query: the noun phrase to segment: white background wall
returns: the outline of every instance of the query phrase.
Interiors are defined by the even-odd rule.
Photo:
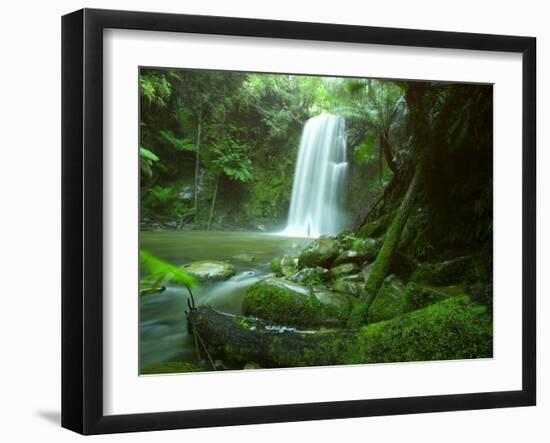
[[[550,170],[549,157],[542,154],[543,138],[548,133],[550,94],[543,84],[543,77],[549,76],[550,32],[545,2],[538,0],[481,2],[468,0],[449,2],[422,0],[400,0],[369,2],[342,0],[337,2],[284,0],[268,1],[224,0],[205,0],[184,3],[161,0],[64,1],[34,2],[19,0],[2,4],[0,88],[0,265],[2,280],[0,287],[0,438],[7,442],[32,441],[73,442],[84,438],[59,427],[60,393],[60,15],[82,7],[144,10],[383,26],[537,36],[538,41],[539,257],[539,343],[539,383],[537,407],[313,422],[135,434],[96,437],[93,441],[228,441],[296,442],[300,440],[329,442],[358,440],[423,442],[512,441],[547,442],[550,437],[550,360],[550,324],[544,320],[550,305],[546,298],[550,289],[550,236],[539,228],[550,222],[549,181],[543,177],[543,169]]]

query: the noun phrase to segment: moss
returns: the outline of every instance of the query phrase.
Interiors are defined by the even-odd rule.
[[[157,363],[146,367],[141,370],[141,375],[163,374],[176,373],[197,372],[206,370],[204,368],[194,365],[190,363],[178,361],[169,361],[167,362]]]
[[[448,299],[425,308],[384,322],[374,323],[362,328],[359,335],[357,355],[350,356],[350,360],[357,363],[364,362],[389,362],[463,359],[492,357],[492,319],[484,306],[472,304],[466,295]]]
[[[406,288],[404,302],[404,312],[408,312],[420,309],[430,305],[444,300],[454,295],[458,295],[453,291],[449,291],[443,288],[432,287],[418,284],[414,282],[409,282]]]
[[[248,288],[243,299],[243,312],[247,315],[252,315],[273,322],[286,325],[309,326],[321,325],[334,319],[339,319],[343,315],[337,306],[323,303],[308,288],[279,279],[268,279],[257,283]]]
[[[493,353],[492,316],[486,307],[471,302],[468,296],[456,296],[416,311],[400,315],[390,320],[373,323],[356,329],[321,329],[307,332],[287,329],[274,330],[269,324],[258,322],[254,330],[241,329],[232,317],[202,306],[193,311],[195,322],[211,353],[239,363],[237,368],[252,360],[264,368],[277,367],[316,366],[342,364],[354,364],[482,358],[491,358]]]
[[[396,317],[404,312],[403,308],[405,296],[405,287],[399,279],[393,275],[389,275],[385,280],[377,296],[370,306],[367,319],[368,323],[372,323],[390,319]]]
[[[351,329],[356,329],[367,323],[366,322],[368,317],[369,304],[365,301],[360,301],[362,302],[356,303],[349,316],[347,322],[347,327]]]
[[[281,263],[282,257],[275,257],[270,261],[269,266],[270,271],[278,275],[281,275],[282,273]]]
[[[330,273],[331,277],[336,278],[351,274],[357,273],[359,271],[359,267],[357,264],[353,263],[345,263],[338,265],[330,269]]]
[[[385,232],[391,221],[393,217],[393,213],[390,212],[373,221],[366,224],[359,230],[357,234],[359,237],[366,238],[372,237],[375,238],[382,236]]]
[[[250,323],[246,318],[242,317],[236,317],[236,320],[241,328],[245,329],[249,329],[251,328],[251,324]]]
[[[440,286],[445,286],[463,282],[468,280],[468,276],[471,266],[471,257],[459,257],[451,260],[432,263],[425,263],[419,266],[412,274],[410,278],[414,282],[431,285]]]
[[[298,271],[292,275],[287,278],[290,281],[298,283],[304,284],[310,287],[319,287],[323,286],[323,281],[330,277],[329,271],[327,269],[319,267],[313,268],[305,268]]]
[[[299,268],[320,266],[323,267],[330,267],[330,265],[338,255],[339,251],[339,246],[337,240],[331,237],[325,236],[321,236],[304,249],[299,256],[298,263]]]

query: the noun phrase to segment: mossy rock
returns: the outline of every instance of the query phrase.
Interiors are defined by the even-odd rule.
[[[389,275],[384,281],[379,291],[377,296],[371,305],[368,312],[368,323],[372,323],[390,319],[396,317],[404,312],[405,286],[400,279],[393,275]]]
[[[203,260],[190,263],[182,266],[185,271],[201,281],[215,281],[226,280],[235,274],[235,269],[233,265],[222,261],[214,260]]]
[[[270,261],[269,266],[270,271],[278,275],[282,275],[281,263],[282,257],[278,256],[276,257],[275,257]]]
[[[467,281],[471,262],[471,257],[466,256],[449,260],[432,263],[423,263],[414,271],[410,277],[411,281],[423,284],[438,286],[447,286]]]
[[[205,371],[206,369],[195,365],[191,363],[178,361],[169,361],[165,362],[153,364],[146,367],[141,370],[141,374],[145,375],[162,374],[179,373],[196,372]]]
[[[344,263],[330,269],[330,276],[333,278],[337,278],[352,274],[356,274],[359,270],[359,266],[355,263]]]
[[[390,320],[370,324],[360,330],[356,352],[349,356],[349,363],[420,361],[483,358],[491,358],[493,354],[492,318],[485,306],[472,303],[467,296],[456,296],[416,311],[402,315]]]
[[[337,256],[339,252],[339,246],[336,239],[328,236],[322,236],[315,240],[301,252],[298,258],[298,264],[299,268],[312,267],[318,266],[325,267],[329,267]]]
[[[374,260],[381,246],[381,242],[372,238],[361,239],[359,238],[354,238],[354,240],[349,244],[344,245],[344,250],[340,252],[334,261],[334,265],[338,265],[344,263],[355,263],[360,264]]]
[[[308,327],[345,322],[345,316],[349,311],[348,306],[343,307],[333,301],[329,302],[326,294],[317,296],[309,287],[278,278],[268,278],[257,283],[248,288],[245,294],[242,305],[244,314],[256,317],[279,324],[297,326],[303,326]]]
[[[283,256],[280,262],[281,274],[285,277],[287,277],[295,273],[297,269],[297,259],[287,255]]]
[[[332,284],[332,288],[334,291],[346,294],[350,294],[356,297],[360,297],[365,294],[364,287],[365,286],[364,282],[358,281],[357,280],[355,275],[351,276],[343,277],[338,279]]]
[[[287,280],[297,283],[301,283],[310,286],[314,286],[321,285],[329,276],[329,272],[327,269],[320,267],[316,267],[312,268],[304,268],[296,272],[287,278]]]

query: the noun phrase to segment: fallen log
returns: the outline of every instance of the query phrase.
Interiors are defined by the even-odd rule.
[[[203,305],[193,309],[188,314],[188,325],[190,332],[198,335],[211,355],[235,362],[256,362],[262,367],[289,367],[394,362],[486,358],[492,357],[492,320],[484,306],[471,303],[467,296],[458,296],[390,320],[371,324],[355,330],[341,329],[301,330],[268,323],[259,319],[225,314]]]

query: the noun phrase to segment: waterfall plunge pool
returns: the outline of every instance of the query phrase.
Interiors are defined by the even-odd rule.
[[[236,231],[141,231],[140,247],[175,265],[182,265],[193,261],[213,259],[227,261],[236,267],[236,275],[225,281],[199,284],[193,291],[197,304],[208,304],[221,311],[240,315],[243,296],[247,288],[269,272],[269,262],[273,257],[296,253],[311,242],[312,238],[289,237],[267,233]],[[167,285],[166,291],[140,299],[140,370],[150,365],[171,361],[179,361],[196,363],[196,354],[192,339],[187,332],[185,312],[187,308],[187,291],[181,287]],[[249,262],[235,257],[244,254],[255,256],[254,260]]]

